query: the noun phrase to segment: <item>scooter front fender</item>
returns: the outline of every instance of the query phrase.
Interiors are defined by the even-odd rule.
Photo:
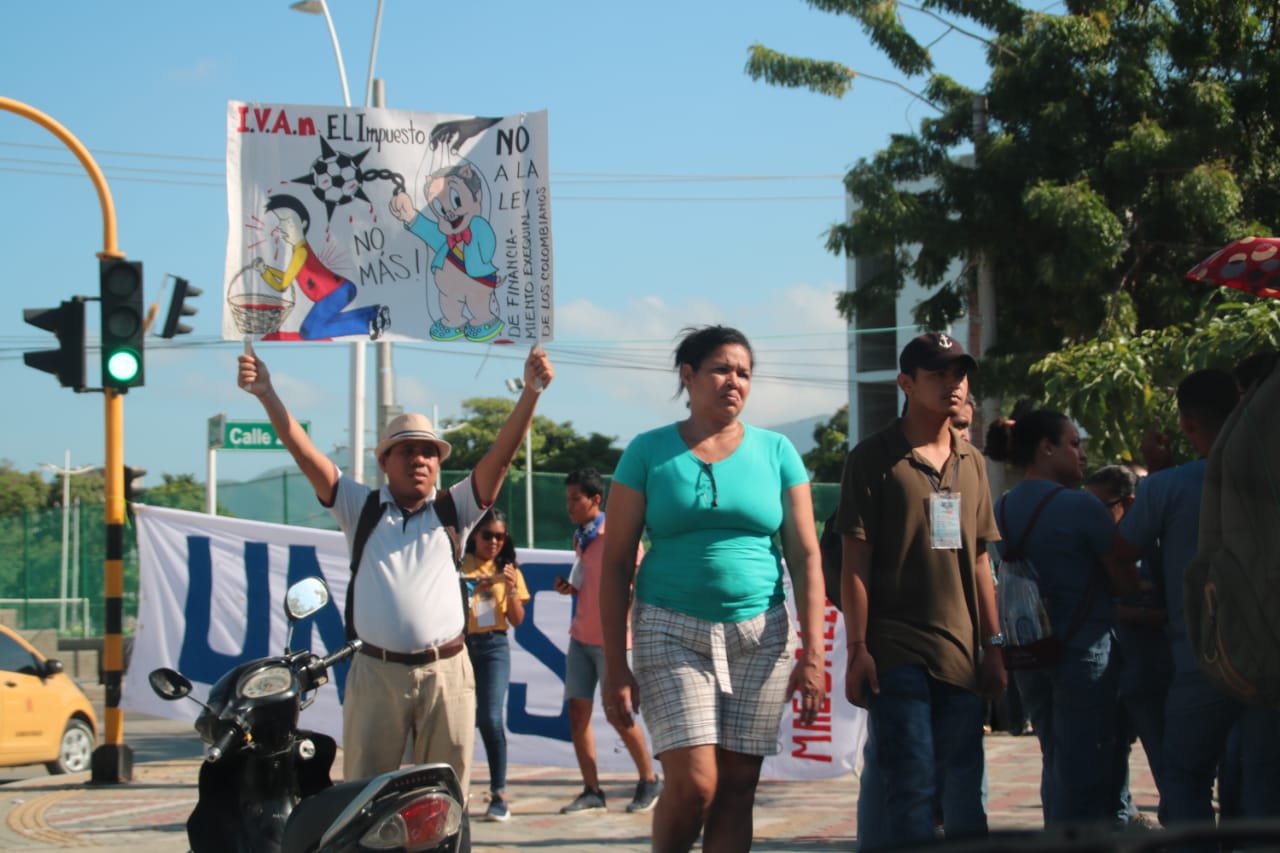
[[[300,800],[323,792],[332,786],[329,772],[336,754],[336,744],[331,737],[310,732],[299,732],[299,738],[310,739],[315,746],[315,757],[304,761],[293,751],[285,754],[261,755],[246,749],[215,762],[202,762],[199,775],[197,805],[186,823],[192,853],[281,853],[287,822]]]

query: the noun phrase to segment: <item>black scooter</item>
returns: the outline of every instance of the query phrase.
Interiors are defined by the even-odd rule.
[[[153,690],[166,701],[190,697],[204,708],[194,726],[208,747],[199,775],[197,804],[186,824],[192,853],[309,853],[313,851],[403,851],[409,853],[464,853],[470,850],[469,830],[460,783],[449,764],[416,765],[368,779],[334,785],[329,774],[336,752],[336,741],[324,734],[298,729],[300,712],[314,701],[314,691],[328,681],[329,668],[356,653],[360,640],[352,641],[325,658],[306,651],[289,651],[287,639],[284,655],[240,663],[212,686],[207,705],[191,697],[192,682],[173,669],[159,668],[148,675]],[[291,639],[294,622],[321,610],[329,601],[329,590],[320,578],[307,578],[293,585],[285,596]]]

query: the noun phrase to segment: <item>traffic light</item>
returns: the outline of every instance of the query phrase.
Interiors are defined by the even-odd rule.
[[[84,389],[85,360],[84,345],[84,302],[77,297],[70,301],[63,301],[58,308],[24,309],[24,319],[27,323],[55,333],[60,345],[60,349],[25,352],[23,358],[26,365],[55,375],[63,387],[72,387],[78,392]]]
[[[165,321],[159,336],[166,339],[170,339],[180,334],[186,334],[192,332],[192,327],[180,322],[183,317],[189,317],[195,315],[199,309],[195,307],[185,305],[185,299],[197,297],[203,292],[199,289],[194,287],[185,279],[174,276],[174,288]]]
[[[143,304],[143,279],[141,262],[118,259],[103,259],[100,263],[101,334],[102,379],[104,388],[122,391],[145,384],[143,368],[145,316]]]

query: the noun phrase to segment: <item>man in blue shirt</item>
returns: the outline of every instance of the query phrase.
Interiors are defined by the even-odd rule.
[[[1213,686],[1195,662],[1188,641],[1184,611],[1183,574],[1197,552],[1200,511],[1206,459],[1220,430],[1239,398],[1233,378],[1224,371],[1213,369],[1194,372],[1177,388],[1178,424],[1200,459],[1150,475],[1139,486],[1135,502],[1117,528],[1123,555],[1133,557],[1158,544],[1163,561],[1168,619],[1167,635],[1175,672],[1165,705],[1164,768],[1160,782],[1162,825],[1213,821],[1212,786],[1229,732],[1238,721],[1248,749],[1244,760],[1244,813],[1252,817],[1276,816],[1280,785],[1280,714],[1263,708],[1245,706]]]

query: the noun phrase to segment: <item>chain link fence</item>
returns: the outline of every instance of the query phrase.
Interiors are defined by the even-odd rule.
[[[102,632],[103,565],[105,526],[101,504],[85,504],[69,515],[66,597],[63,593],[63,509],[57,508],[30,510],[0,517],[0,621],[24,631],[52,629],[68,637],[96,636]],[[337,529],[327,510],[319,504],[306,479],[296,471],[287,470],[249,482],[219,484],[216,496],[220,514],[268,522],[326,529]],[[534,541],[538,548],[571,549],[573,529],[565,514],[564,473],[534,473],[532,490]],[[519,547],[528,543],[525,472],[511,471],[495,505],[508,516],[508,526]],[[138,559],[134,523],[126,524],[124,542],[124,613],[126,634],[132,633],[137,611]],[[813,484],[814,511],[819,531],[838,501],[838,484]],[[446,486],[458,482],[467,472],[444,471],[441,478]],[[62,598],[87,599],[87,608],[82,600],[62,602]]]

